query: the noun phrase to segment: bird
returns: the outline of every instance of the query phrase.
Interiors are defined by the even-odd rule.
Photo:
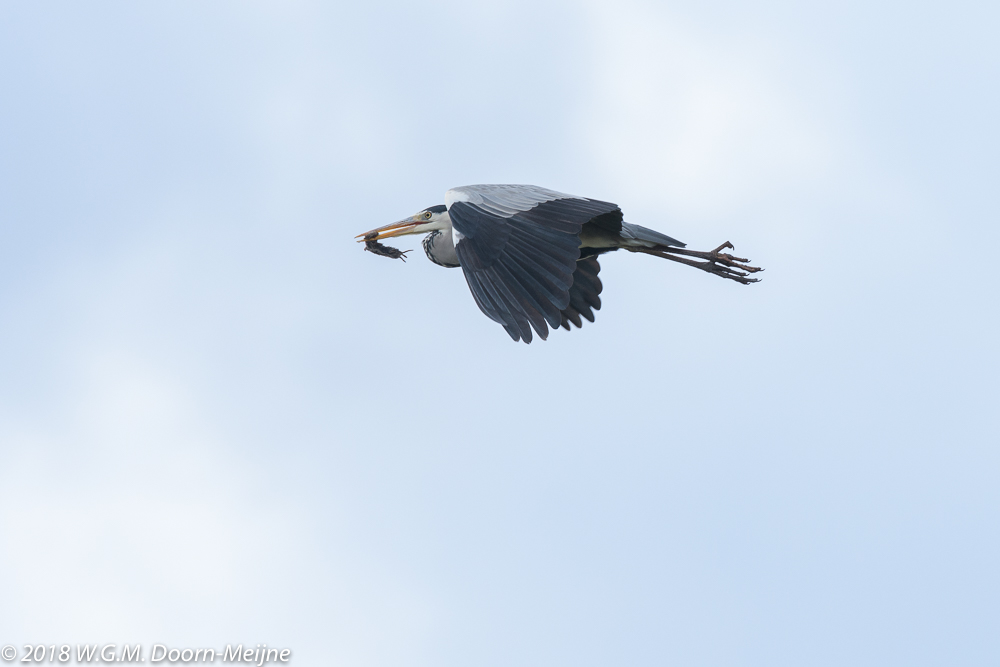
[[[582,327],[582,318],[594,323],[594,312],[601,307],[600,255],[622,249],[675,261],[745,285],[759,281],[751,275],[763,270],[748,264],[749,260],[723,252],[735,248],[727,241],[711,251],[689,251],[683,242],[652,229],[625,222],[622,210],[614,203],[567,194],[532,185],[485,184],[456,187],[445,192],[445,204],[430,206],[407,218],[356,236],[377,254],[405,259],[401,252],[377,242],[385,238],[426,233],[421,245],[430,261],[445,268],[461,268],[476,303],[485,315],[502,326],[514,341],[533,342],[533,332],[545,341],[551,328]]]

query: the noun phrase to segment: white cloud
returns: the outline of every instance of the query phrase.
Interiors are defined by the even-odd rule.
[[[9,607],[18,609],[17,625],[26,633],[61,629],[92,642],[110,629],[139,633],[166,630],[163,616],[176,618],[176,608],[183,605],[228,606],[227,600],[244,598],[270,566],[277,545],[289,544],[300,527],[286,512],[254,502],[253,491],[259,472],[235,458],[221,456],[227,449],[200,420],[181,389],[160,369],[119,353],[95,357],[69,407],[52,410],[54,424],[46,428],[36,423],[12,428],[4,436],[7,452],[0,475],[0,529],[7,542],[1,579]]]

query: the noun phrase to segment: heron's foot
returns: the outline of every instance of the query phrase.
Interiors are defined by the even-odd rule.
[[[759,267],[749,266],[749,259],[737,257],[721,251],[734,249],[733,245],[727,241],[713,250],[706,252],[673,247],[657,247],[655,254],[665,258],[695,267],[723,278],[731,279],[742,284],[750,284],[759,281],[759,278],[751,277],[752,274],[762,271]],[[698,261],[689,258],[696,258],[704,261]]]
[[[696,267],[724,278],[732,279],[743,284],[748,284],[759,281],[759,278],[749,277],[755,273],[760,272],[762,268],[749,265],[749,259],[738,257],[721,251],[726,250],[734,250],[734,246],[728,241],[709,252],[687,251],[681,253],[706,260],[702,262],[695,262]]]

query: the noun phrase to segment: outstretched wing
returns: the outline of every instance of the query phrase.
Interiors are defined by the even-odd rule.
[[[532,327],[543,340],[548,336],[548,326],[556,328],[563,324],[564,311],[593,315],[589,308],[582,310],[572,303],[571,293],[580,255],[580,232],[583,225],[599,216],[611,224],[621,224],[621,211],[615,204],[574,196],[528,185],[476,185],[451,189],[446,195],[457,255],[476,302],[487,316],[502,324],[512,338],[531,343]],[[596,296],[600,289],[597,280],[597,290],[579,291],[578,303],[591,306],[583,294]]]
[[[569,331],[571,322],[578,328],[582,327],[581,316],[591,322],[595,321],[594,310],[599,310],[601,306],[600,294],[603,288],[602,283],[598,276],[600,269],[597,255],[579,259],[576,264],[576,269],[573,275],[573,283],[569,291],[570,297],[570,305],[561,312],[561,326]]]

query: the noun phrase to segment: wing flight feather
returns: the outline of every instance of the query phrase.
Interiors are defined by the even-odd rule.
[[[578,328],[582,327],[581,315],[589,321],[594,322],[594,310],[599,310],[601,306],[600,294],[603,286],[598,276],[600,267],[597,255],[578,260],[573,284],[570,290],[570,305],[561,312],[561,326],[569,331],[571,322]]]
[[[595,256],[580,260],[580,232],[583,225],[598,216],[620,217],[620,211],[615,204],[568,195],[533,186],[485,185],[460,187],[449,191],[446,200],[456,239],[456,252],[475,300],[485,314],[502,325],[514,340],[532,341],[532,329],[544,340],[550,327],[568,326],[569,321],[580,327],[580,315],[593,322],[593,309],[599,309],[600,280],[596,277],[600,267]]]

